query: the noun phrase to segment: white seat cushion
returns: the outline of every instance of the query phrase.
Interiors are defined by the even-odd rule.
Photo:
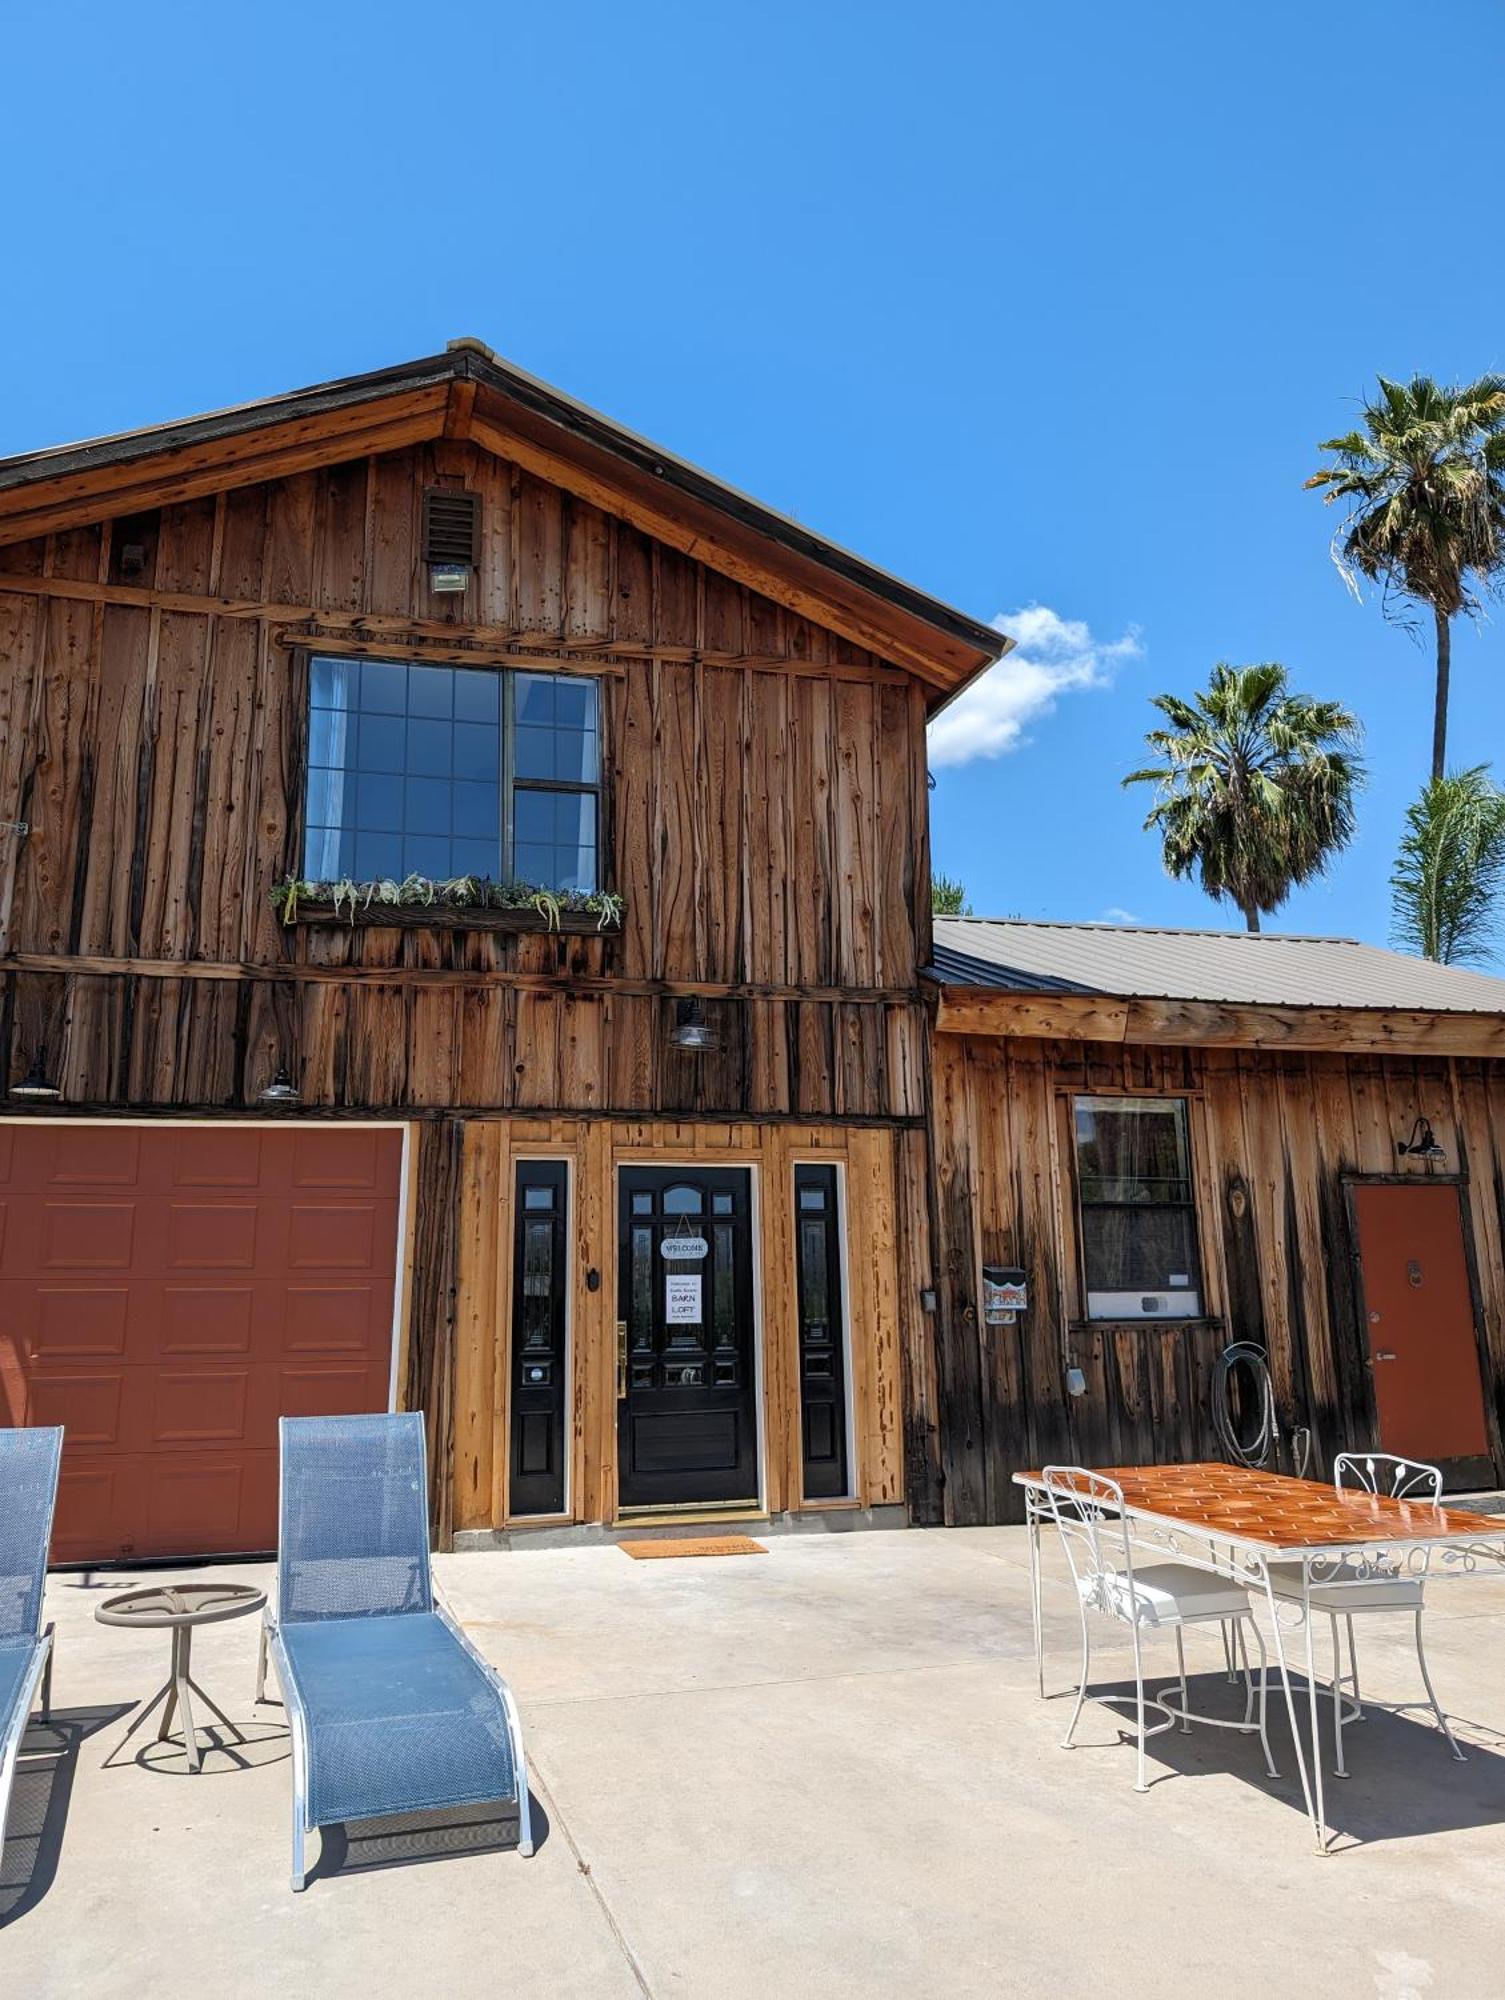
[[[1335,1582],[1331,1579],[1313,1580],[1310,1587],[1310,1601],[1315,1610],[1340,1614],[1371,1609],[1418,1609],[1423,1602],[1423,1584],[1419,1577],[1398,1575],[1393,1577],[1357,1578],[1348,1582]],[[1268,1566],[1272,1591],[1277,1598],[1298,1604],[1302,1601],[1302,1569],[1300,1563],[1274,1563]]]
[[[1201,1620],[1248,1615],[1248,1599],[1244,1588],[1216,1575],[1187,1565],[1170,1562],[1134,1568],[1132,1598],[1127,1576],[1111,1572],[1080,1583],[1082,1600],[1130,1624],[1136,1620],[1142,1625],[1170,1626]]]

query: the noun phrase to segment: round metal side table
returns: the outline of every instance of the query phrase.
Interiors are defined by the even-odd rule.
[[[169,1678],[144,1705],[106,1762],[107,1767],[156,1708],[165,1703],[156,1740],[167,1740],[176,1708],[181,1709],[186,1759],[189,1770],[197,1772],[202,1764],[190,1697],[190,1690],[239,1744],[246,1738],[195,1680],[191,1671],[191,1646],[194,1627],[249,1615],[265,1607],[266,1593],[249,1585],[204,1583],[159,1585],[135,1590],[104,1600],[94,1614],[100,1623],[125,1629],[146,1630],[168,1629],[172,1635]]]

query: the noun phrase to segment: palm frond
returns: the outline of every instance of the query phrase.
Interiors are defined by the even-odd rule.
[[[1398,945],[1444,963],[1487,962],[1496,956],[1501,889],[1505,886],[1505,794],[1491,781],[1487,764],[1431,780],[1407,812],[1406,825],[1392,878],[1392,938]]]

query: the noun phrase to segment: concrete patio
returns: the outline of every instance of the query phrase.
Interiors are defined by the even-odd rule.
[[[509,1826],[394,1827],[364,1840],[329,1834],[305,1895],[288,1892],[289,1778],[280,1707],[253,1708],[255,1621],[206,1628],[195,1639],[195,1673],[254,1741],[186,1775],[179,1745],[137,1736],[119,1766],[103,1767],[136,1702],[161,1679],[167,1639],[99,1627],[92,1609],[132,1575],[53,1576],[46,1608],[59,1627],[54,1729],[34,1725],[16,1785],[0,1877],[0,1992],[17,1996],[499,1993],[535,1996],[1040,1995],[1321,1992],[1393,2000],[1495,2000],[1505,1986],[1505,1678],[1505,1579],[1435,1585],[1428,1615],[1433,1673],[1470,1760],[1457,1766],[1429,1726],[1372,1712],[1348,1739],[1353,1778],[1327,1788],[1339,1852],[1313,1854],[1282,1715],[1271,1732],[1283,1779],[1267,1782],[1253,1741],[1205,1729],[1152,1742],[1153,1790],[1140,1797],[1111,1711],[1089,1707],[1074,1752],[1059,1749],[1067,1706],[1035,1698],[1022,1529],[776,1536],[763,1557],[641,1563],[610,1546],[442,1558],[437,1568],[455,1611],[513,1681],[528,1734],[540,1850],[530,1863],[507,1851]],[[1366,1695],[1403,1700],[1418,1693],[1406,1622],[1372,1621],[1362,1637]],[[1064,1688],[1078,1633],[1068,1589],[1053,1563],[1047,1587],[1050,1688]],[[1188,1644],[1204,1705],[1228,1701],[1216,1634]],[[1127,1672],[1129,1649],[1105,1628],[1099,1672]],[[1174,1649],[1162,1641],[1152,1663],[1169,1677]],[[211,1573],[267,1580],[269,1565]]]

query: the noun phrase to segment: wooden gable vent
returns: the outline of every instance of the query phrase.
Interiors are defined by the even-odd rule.
[[[427,489],[422,495],[422,535],[423,561],[432,568],[458,566],[474,568],[478,562],[480,543],[480,494],[461,490]]]

